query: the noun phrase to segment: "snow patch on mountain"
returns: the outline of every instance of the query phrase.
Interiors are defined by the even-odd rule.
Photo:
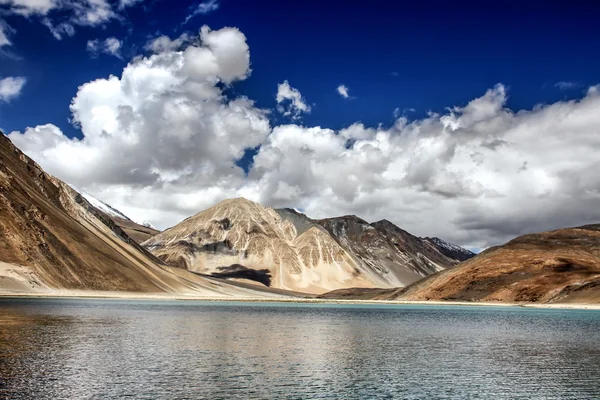
[[[98,209],[111,217],[115,217],[120,218],[131,221],[131,219],[118,210],[87,193],[83,191],[79,191],[80,194],[94,207]]]
[[[137,224],[139,224],[146,227],[151,229],[158,230],[153,224],[148,221],[144,221],[140,223]]]
[[[430,238],[425,238],[437,247],[440,251],[448,256],[452,256],[463,261],[475,256],[475,254],[467,249],[447,242],[437,237]]]

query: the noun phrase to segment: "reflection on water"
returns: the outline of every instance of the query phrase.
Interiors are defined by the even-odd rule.
[[[0,303],[0,398],[29,399],[98,399],[130,397],[144,399],[216,399],[249,398],[347,399],[428,398],[453,399],[476,398],[600,398],[600,312],[495,308],[415,306],[333,306],[184,302],[147,302],[95,300],[2,299]]]

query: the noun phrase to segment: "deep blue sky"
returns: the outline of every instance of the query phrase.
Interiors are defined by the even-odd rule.
[[[39,19],[8,15],[2,17],[15,30],[10,55],[1,55],[0,76],[25,76],[28,80],[21,96],[8,104],[0,104],[0,127],[8,132],[40,124],[53,123],[70,135],[79,134],[69,123],[69,105],[79,85],[94,79],[120,74],[130,57],[143,53],[144,43],[159,32],[174,37],[187,30],[195,32],[205,23],[215,30],[225,26],[237,26],[248,38],[253,72],[249,79],[234,86],[233,93],[246,95],[265,108],[274,108],[277,84],[287,79],[313,106],[312,114],[304,116],[302,123],[338,129],[357,121],[370,125],[393,123],[393,109],[415,108],[416,112],[406,114],[410,118],[420,118],[429,111],[442,111],[445,107],[464,104],[500,81],[509,87],[509,106],[515,109],[530,108],[539,103],[549,103],[560,99],[581,97],[586,87],[600,82],[600,7],[589,2],[503,2],[490,6],[480,2],[322,1],[267,1],[221,0],[219,9],[208,15],[198,15],[182,28],[180,24],[198,1],[149,0],[127,10],[123,21],[114,20],[103,28],[77,27],[76,35],[57,41]],[[124,40],[124,61],[107,55],[91,58],[85,47],[89,39],[104,39],[110,35]],[[342,83],[349,87],[353,99],[344,99],[334,91]],[[575,82],[576,88],[562,91],[554,85],[561,81]],[[274,113],[272,123],[277,124],[289,121]]]

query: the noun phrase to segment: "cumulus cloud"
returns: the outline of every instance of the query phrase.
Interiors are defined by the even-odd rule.
[[[183,25],[189,22],[193,18],[198,15],[205,15],[215,11],[219,8],[220,4],[219,4],[218,0],[209,0],[202,2],[196,6],[191,8],[192,12],[187,16],[185,20],[182,24]]]
[[[233,84],[249,75],[249,51],[243,34],[233,27],[215,31],[203,27],[200,43],[178,50],[168,50],[130,62],[120,75],[83,84],[71,104],[73,121],[81,127],[83,139],[69,139],[54,125],[44,125],[9,134],[12,140],[50,172],[123,211],[136,220],[148,220],[163,229],[227,197],[242,196],[267,205],[300,208],[314,218],[354,213],[370,221],[386,218],[418,236],[435,235],[466,246],[483,248],[503,242],[519,234],[600,221],[600,182],[598,154],[600,150],[600,87],[591,87],[582,98],[516,111],[507,107],[508,90],[499,84],[465,105],[449,107],[446,111],[410,121],[400,115],[391,127],[371,127],[356,123],[340,130],[290,124],[270,127],[266,113],[245,97],[227,98],[220,83]],[[246,150],[259,148],[247,176],[236,164]],[[280,101],[303,100],[285,81]]]
[[[170,51],[134,60],[125,67],[120,77],[114,76],[89,82],[81,86],[71,104],[72,119],[84,135],[83,139],[68,139],[57,126],[47,125],[11,133],[10,138],[38,160],[51,172],[68,182],[118,206],[125,203],[138,204],[140,208],[128,207],[127,214],[134,218],[148,219],[164,227],[181,217],[228,195],[234,195],[244,182],[245,172],[234,164],[248,148],[254,148],[264,142],[270,131],[270,125],[264,111],[255,107],[252,101],[244,97],[225,98],[220,85],[247,78],[249,71],[249,52],[245,36],[234,27],[213,31],[204,26],[200,33],[201,43],[180,51]]]
[[[23,77],[7,77],[0,80],[0,101],[8,102],[13,99],[19,96],[23,87],[27,80]]]
[[[282,114],[289,117],[294,120],[299,119],[303,113],[311,113],[311,108],[302,96],[299,90],[290,86],[287,80],[282,83],[278,84],[278,89],[276,97],[277,106],[277,110]]]
[[[118,58],[122,58],[121,54],[122,42],[118,39],[114,37],[109,37],[103,41],[95,40],[90,40],[87,42],[86,49],[89,52],[94,56],[96,56],[101,53],[103,53],[114,56]]]
[[[337,90],[338,94],[347,99],[348,97],[349,99],[349,93],[348,95],[349,90],[348,87],[342,84],[343,85],[339,85],[336,90]]]

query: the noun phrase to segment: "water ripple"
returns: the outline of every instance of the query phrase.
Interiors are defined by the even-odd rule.
[[[233,303],[108,301],[104,300],[5,300],[0,300],[0,398],[23,399],[291,399],[484,399],[579,399],[600,398],[600,312],[502,308],[397,306],[375,307],[269,305]]]

